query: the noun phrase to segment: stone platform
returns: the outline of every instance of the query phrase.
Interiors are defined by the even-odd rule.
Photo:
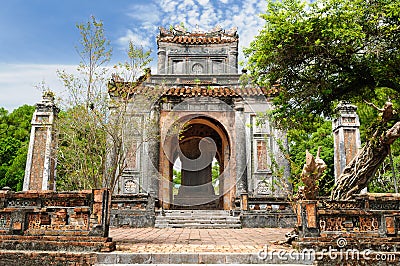
[[[240,217],[231,215],[230,211],[224,210],[166,210],[156,216],[155,225],[156,228],[183,228],[224,229],[228,229],[241,228],[241,224]]]
[[[276,241],[281,241],[285,239],[285,234],[292,230],[285,228],[256,228],[234,229],[204,229],[182,228],[167,228],[163,229],[151,228],[111,228],[110,235],[117,244],[116,252],[98,254],[98,265],[104,265],[159,264],[272,264],[312,265],[312,260],[292,260],[289,258],[283,261],[278,256],[278,251],[289,252],[293,249],[289,246],[278,245]],[[259,251],[277,252],[266,260],[259,257]]]

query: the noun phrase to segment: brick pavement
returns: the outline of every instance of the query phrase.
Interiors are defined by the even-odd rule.
[[[292,249],[288,246],[280,245],[274,242],[285,240],[284,234],[292,230],[287,228],[255,228],[233,229],[198,229],[176,228],[159,229],[155,228],[110,228],[110,235],[117,244],[117,251],[129,253],[195,253],[252,253],[256,253],[268,246],[268,250],[287,250]]]

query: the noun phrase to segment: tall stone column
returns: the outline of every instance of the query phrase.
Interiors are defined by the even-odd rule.
[[[150,116],[150,123],[155,126],[150,130],[148,138],[150,138],[148,146],[147,159],[146,166],[147,164],[147,170],[145,174],[149,180],[149,194],[154,198],[158,198],[159,183],[159,179],[160,175],[159,170],[159,164],[160,144],[158,140],[160,132],[159,129],[160,110],[159,106],[155,106],[151,109]]]
[[[55,190],[56,147],[57,147],[57,140],[54,127],[54,123],[59,111],[54,102],[54,94],[49,91],[43,93],[42,100],[36,104],[36,109],[33,115],[31,132],[25,173],[23,188],[24,191],[31,190]]]
[[[236,74],[237,74],[238,68],[238,49],[236,44],[235,46],[231,46],[229,50],[228,57],[228,66],[227,73]]]
[[[244,111],[244,105],[243,101],[239,101],[235,103],[235,120],[236,142],[235,146],[236,168],[236,177],[237,175],[236,184],[236,196],[241,198],[241,207],[243,210],[247,210],[247,196],[248,192],[247,175],[247,167],[246,144],[246,133]]]
[[[160,47],[158,51],[158,74],[168,74],[168,71],[166,71],[166,51],[164,47]]]
[[[345,167],[355,156],[358,152],[361,147],[361,144],[359,128],[360,125],[359,118],[356,112],[357,106],[345,103],[341,103],[337,106],[336,110],[338,117],[333,120],[334,151],[334,158],[335,182],[342,172]]]

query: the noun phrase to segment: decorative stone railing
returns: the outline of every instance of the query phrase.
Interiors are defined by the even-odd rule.
[[[305,200],[297,202],[295,210],[297,217],[297,227],[299,231],[299,245],[305,247],[317,247],[321,249],[326,246],[337,245],[338,238],[345,241],[346,245],[357,248],[370,248],[376,250],[392,251],[398,249],[400,242],[399,232],[400,222],[400,194],[365,194],[363,195],[357,195],[353,200],[343,201],[319,200]]]
[[[241,219],[242,227],[247,228],[268,227],[275,228],[293,228],[295,225],[296,217],[294,213],[290,202],[286,198],[266,197],[248,197],[247,202],[247,210],[240,210],[240,203],[238,200],[236,203],[237,209],[239,210]]]
[[[29,249],[34,248],[32,243],[36,243],[36,246],[49,250],[75,250],[106,251],[113,250],[115,246],[108,237],[109,229],[109,208],[110,198],[108,189],[96,189],[96,190],[73,192],[35,191],[18,192],[4,191],[0,191],[0,248],[17,249]]]
[[[125,227],[123,226],[140,228],[143,227],[153,227],[155,223],[155,200],[147,194],[128,194],[126,195],[114,195],[112,196],[110,217],[111,215],[111,221],[110,225],[116,227]]]

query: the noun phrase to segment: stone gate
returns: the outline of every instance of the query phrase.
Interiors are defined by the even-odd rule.
[[[135,83],[126,82],[115,75],[109,84],[109,94],[116,103],[111,109],[114,114],[118,112],[118,107],[127,99],[125,134],[125,143],[127,158],[126,167],[117,184],[114,195],[134,195],[140,193],[148,194],[155,199],[156,205],[164,209],[218,209],[231,210],[266,209],[271,207],[270,199],[285,198],[291,190],[288,180],[289,166],[277,142],[286,143],[285,135],[276,129],[268,120],[257,115],[271,109],[271,97],[277,92],[276,88],[268,89],[258,87],[239,81],[242,75],[238,73],[238,47],[239,37],[235,28],[227,30],[217,27],[207,32],[197,30],[189,32],[181,27],[177,26],[169,30],[161,28],[157,37],[158,51],[158,75],[152,75],[148,72]],[[278,178],[274,173],[272,162],[284,173],[283,178]],[[174,169],[181,174],[180,185],[175,182]],[[217,165],[218,169],[214,170],[214,179],[212,172],[213,165]]]

